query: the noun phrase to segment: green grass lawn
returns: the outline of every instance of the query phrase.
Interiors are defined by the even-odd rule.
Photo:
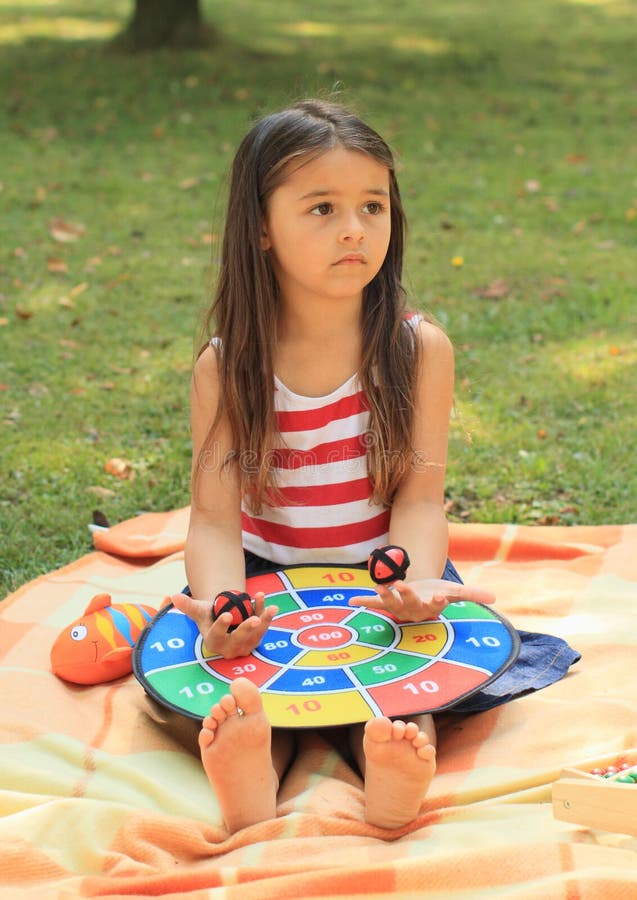
[[[635,435],[637,232],[637,71],[634,46],[635,0],[479,0],[405,0],[391,7],[375,0],[362,4],[205,0],[206,15],[222,34],[220,46],[208,51],[122,56],[108,52],[108,41],[125,24],[133,2],[76,0],[23,3],[0,0],[0,63],[3,87],[0,153],[0,382],[2,569],[1,594],[78,556],[92,547],[87,525],[96,509],[115,522],[144,510],[164,510],[188,503],[189,462],[188,389],[194,344],[215,268],[225,176],[235,146],[254,117],[299,97],[336,91],[388,137],[400,158],[401,184],[411,227],[406,272],[414,303],[443,322],[457,348],[457,395],[448,478],[449,517],[459,521],[584,524],[635,521]],[[125,479],[105,471],[111,459],[126,460]]]

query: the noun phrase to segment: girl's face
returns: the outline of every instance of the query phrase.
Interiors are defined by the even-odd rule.
[[[293,169],[270,196],[263,228],[262,249],[268,251],[279,283],[283,300],[288,303],[303,302],[310,299],[341,300],[349,299],[361,301],[364,287],[376,276],[386,256],[391,233],[389,171],[384,165],[365,153],[337,147]]]

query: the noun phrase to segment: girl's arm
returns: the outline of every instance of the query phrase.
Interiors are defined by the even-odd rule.
[[[394,499],[390,522],[390,542],[407,548],[411,559],[409,581],[440,577],[446,563],[448,546],[448,529],[444,508],[444,497],[449,423],[453,399],[454,379],[454,356],[451,342],[438,327],[428,322],[421,322],[417,334],[420,344],[420,364],[416,389],[411,463]]]
[[[227,419],[220,422],[212,445],[207,448],[205,442],[219,402],[219,380],[216,352],[209,346],[199,358],[194,369],[191,393],[191,414],[193,447],[191,512],[185,550],[186,573],[192,597],[181,594],[172,598],[176,606],[196,621],[208,651],[229,658],[248,654],[255,648],[272,621],[277,607],[264,608],[263,594],[256,595],[256,613],[229,634],[230,614],[226,613],[213,623],[212,616],[212,601],[221,590],[245,590],[245,565],[242,545],[240,492],[236,461],[226,464],[233,451],[231,432]]]
[[[410,557],[408,580],[395,582],[391,587],[377,586],[378,598],[355,598],[351,604],[386,610],[406,621],[419,621],[436,617],[449,602],[462,599],[485,603],[494,603],[494,596],[485,590],[441,580],[448,553],[448,527],[444,510],[444,495],[449,423],[453,397],[454,375],[454,357],[451,342],[439,328],[429,322],[422,322],[418,331],[421,353],[417,387],[411,464],[396,494],[391,511],[389,539],[390,543],[405,547]]]

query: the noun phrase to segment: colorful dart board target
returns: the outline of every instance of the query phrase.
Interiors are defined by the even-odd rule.
[[[206,653],[196,623],[172,606],[163,607],[139,638],[133,656],[134,673],[149,695],[162,704],[194,719],[202,719],[216,701],[228,692],[231,681],[242,675],[259,686],[267,716],[274,727],[304,727],[331,726],[362,722],[379,715],[395,717],[445,710],[487,685],[511,665],[519,653],[519,636],[509,623],[489,607],[466,601],[451,603],[438,619],[417,623],[400,623],[385,613],[347,605],[350,597],[376,593],[367,569],[327,565],[296,566],[249,578],[246,589],[252,597],[258,590],[266,593],[266,605],[278,605],[279,611],[258,647],[248,656],[229,660]]]

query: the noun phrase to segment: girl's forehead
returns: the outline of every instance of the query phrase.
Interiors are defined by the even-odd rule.
[[[315,183],[320,184],[327,190],[332,185],[355,185],[364,184],[371,188],[382,188],[388,191],[390,174],[387,165],[369,154],[362,151],[349,149],[338,145],[318,155],[312,154],[292,160],[284,170],[281,185],[293,189]]]

